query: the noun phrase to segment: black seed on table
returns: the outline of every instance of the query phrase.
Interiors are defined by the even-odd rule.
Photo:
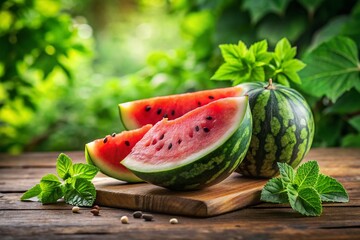
[[[170,150],[172,148],[172,144],[171,142],[168,146],[168,150]]]
[[[197,132],[200,130],[199,126],[196,126],[195,129]]]
[[[157,114],[160,115],[162,111],[162,109],[160,107],[157,111]]]
[[[110,136],[115,137],[116,135],[116,133],[112,133],[112,135]]]
[[[148,104],[145,108],[146,113],[147,112],[151,110],[151,108]]]
[[[126,146],[130,146],[130,142],[126,140],[125,143]]]
[[[133,217],[136,218],[141,218],[143,214],[141,211],[136,211],[133,213]]]
[[[209,116],[205,118],[208,120],[212,120],[212,118],[213,117]]]
[[[210,95],[210,96],[207,97],[210,99],[214,99],[214,97]]]
[[[206,133],[210,131],[210,129],[206,127],[204,127],[203,129],[204,133],[205,131]]]
[[[175,110],[172,110],[171,113],[172,116],[176,115],[175,114]]]
[[[145,221],[152,221],[153,219],[153,215],[149,214],[143,214],[142,217]]]
[[[106,136],[103,141],[103,143],[106,143],[108,139],[107,138]]]

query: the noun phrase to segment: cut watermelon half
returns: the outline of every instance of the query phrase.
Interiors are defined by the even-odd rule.
[[[107,135],[105,138],[95,140],[85,145],[85,155],[87,163],[97,166],[101,172],[110,177],[120,180],[128,182],[142,182],[142,180],[137,177],[130,171],[126,167],[121,164],[121,162],[131,151],[134,146],[150,129],[153,125],[146,125],[139,129],[128,131],[124,131],[118,134]]]
[[[252,124],[250,108],[248,104],[248,97],[232,97],[218,100],[193,110],[174,120],[163,119],[154,125],[134,147],[129,155],[121,162],[136,175],[140,178],[155,185],[177,190],[184,190],[199,189],[212,185],[221,181],[231,174],[238,166],[243,159],[249,146],[252,129]]]
[[[223,88],[201,91],[190,93],[179,94],[157,97],[129,102],[119,104],[119,112],[121,120],[125,129],[136,129],[147,124],[154,124],[164,118],[171,120],[177,118],[194,109],[219,99],[230,97],[242,96],[243,92],[242,87],[236,86],[235,87]]]

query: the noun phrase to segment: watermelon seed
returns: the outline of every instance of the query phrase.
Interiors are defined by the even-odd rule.
[[[159,138],[159,140],[162,140],[164,138],[164,134],[162,134]]]
[[[170,150],[172,148],[172,144],[171,142],[168,146],[168,150]]]
[[[209,116],[205,118],[208,120],[212,120],[212,118],[213,117]]]
[[[151,142],[150,139],[149,141],[145,143],[145,145],[146,147],[150,146]]]
[[[154,139],[153,138],[152,145],[154,145],[158,142],[156,141],[158,140]]]
[[[157,114],[160,115],[162,111],[162,109],[160,107],[157,111]]]
[[[210,96],[207,97],[210,99],[214,99],[214,97],[210,95]]]
[[[176,142],[179,144],[183,141],[180,139]]]
[[[151,110],[151,108],[148,104],[145,108],[146,113],[147,112]]]
[[[130,146],[130,142],[126,140],[125,143],[126,146]]]
[[[201,106],[201,102],[199,101],[197,102],[198,106]]]
[[[171,113],[172,116],[176,115],[175,114],[175,110],[172,110]]]
[[[192,138],[193,136],[193,132],[191,130],[189,133],[189,137]]]
[[[115,137],[116,135],[116,133],[112,133],[112,135],[110,136]]]
[[[197,132],[200,130],[199,126],[196,126],[195,129]]]
[[[210,129],[206,127],[204,127],[203,129],[204,133],[205,131],[206,133],[210,131]]]
[[[106,143],[107,141],[107,137],[105,137],[103,141],[103,143]]]
[[[164,144],[161,144],[157,146],[156,149],[158,151],[159,151],[163,148]]]
[[[166,114],[164,114],[163,118],[168,118],[168,115]]]

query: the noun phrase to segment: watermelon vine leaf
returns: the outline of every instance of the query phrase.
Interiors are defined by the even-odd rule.
[[[305,67],[304,63],[297,59],[295,59],[296,51],[296,47],[292,47],[289,41],[285,38],[282,38],[277,44],[274,52],[268,52],[268,44],[266,40],[254,43],[248,48],[241,40],[237,45],[233,44],[223,44],[219,46],[220,50],[225,62],[222,64],[211,78],[213,80],[233,80],[233,86],[243,82],[258,81],[266,81],[271,78],[276,81],[288,86],[290,81],[291,81],[297,84],[302,84],[297,72]]]
[[[301,165],[295,172],[290,165],[283,163],[277,163],[280,171],[280,177],[271,179],[265,185],[261,193],[261,200],[264,201],[274,203],[290,203],[290,206],[296,211],[307,216],[320,216],[322,212],[322,202],[348,202],[349,198],[345,188],[335,179],[320,173],[319,172],[319,164],[315,161],[310,161]]]
[[[71,159],[62,152],[58,157],[56,166],[59,177],[65,181],[61,182],[57,176],[53,174],[45,175],[40,181],[40,183],[31,188],[22,195],[20,199],[23,201],[32,198],[37,197],[39,201],[44,204],[55,203],[60,199],[64,197],[65,201],[69,204],[81,206],[91,206],[95,200],[96,196],[96,191],[94,186],[91,181],[99,171],[97,167],[83,163],[73,164]]]
[[[307,68],[300,72],[301,79],[303,80],[303,85],[300,87],[310,94],[317,97],[326,96],[334,102],[343,94],[353,88],[360,92],[360,79],[359,75],[360,71],[360,62],[358,56],[358,49],[355,42],[348,37],[338,36],[322,44],[314,50],[305,56],[304,61],[308,66]]]

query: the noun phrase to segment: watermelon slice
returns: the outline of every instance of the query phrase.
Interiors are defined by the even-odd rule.
[[[163,118],[167,118],[170,120],[177,118],[198,107],[205,105],[218,99],[229,97],[241,96],[243,95],[243,91],[242,87],[236,86],[235,87],[223,88],[180,94],[152,98],[140,100],[119,104],[119,111],[121,120],[125,129],[136,129],[147,124],[154,124]]]
[[[174,120],[169,120],[165,118],[154,125],[134,147],[131,152],[121,163],[132,171],[135,175],[144,180],[153,184],[175,190],[183,190],[200,189],[217,183],[221,181],[231,174],[238,166],[244,158],[249,145],[252,131],[252,122],[250,108],[248,102],[248,97],[233,97],[221,99],[195,109]]]
[[[85,155],[87,163],[97,166],[101,172],[110,177],[124,181],[129,182],[142,182],[142,180],[137,177],[130,171],[120,163],[129,153],[134,146],[150,129],[153,125],[146,125],[139,129],[128,131],[124,131],[119,134],[108,135],[104,138],[95,140],[85,145]]]

